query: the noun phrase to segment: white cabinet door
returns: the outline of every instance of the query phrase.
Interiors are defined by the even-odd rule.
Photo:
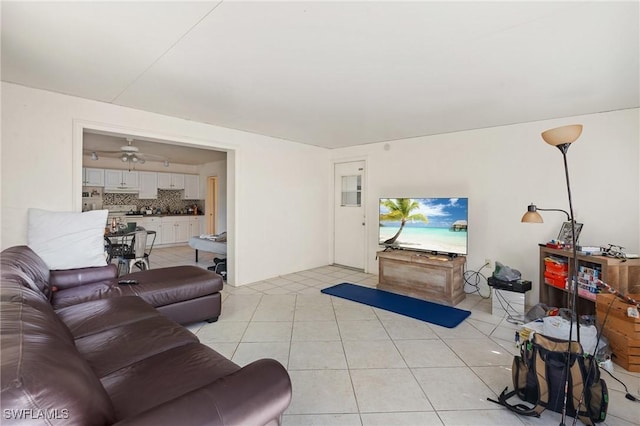
[[[131,189],[135,189],[139,188],[139,172],[135,171],[122,171],[122,183],[125,188]]]
[[[190,235],[190,224],[189,220],[182,220],[185,218],[181,218],[176,221],[175,234],[175,242],[180,243],[187,242],[192,235]]]
[[[196,200],[200,199],[199,192],[200,187],[199,180],[199,175],[184,175],[184,193],[182,198],[188,200]]]
[[[161,220],[161,236],[160,240],[161,244],[170,244],[175,242],[175,228],[176,222],[173,218],[169,217],[163,217]]]
[[[198,236],[203,234],[202,229],[202,219],[204,219],[200,216],[194,216],[190,218],[190,236]]]
[[[103,187],[104,185],[105,176],[104,169],[90,168],[83,168],[83,186],[94,186]]]
[[[172,189],[180,190],[185,188],[185,175],[181,174],[171,174]]]
[[[166,173],[158,172],[158,189],[164,189],[177,190],[184,189],[184,174]]]
[[[158,172],[157,174],[158,186],[159,189],[172,189],[171,186],[171,174],[169,173]]]
[[[117,188],[122,186],[122,170],[105,170],[104,178],[105,180],[105,187]]]
[[[139,177],[137,171],[113,170],[106,169],[104,172],[105,187],[111,188],[132,189],[138,189],[139,185]]]
[[[158,188],[157,179],[157,172],[144,172],[140,171],[142,172],[138,172],[139,176],[139,192],[138,199],[157,199],[157,192]]]
[[[187,242],[190,236],[189,233],[189,217],[163,217],[161,221],[161,244],[165,244],[182,243]]]

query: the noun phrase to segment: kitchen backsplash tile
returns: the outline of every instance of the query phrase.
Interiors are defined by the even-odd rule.
[[[203,211],[203,200],[185,200],[181,199],[182,191],[176,190],[162,190],[158,189],[158,198],[154,200],[146,199],[139,199],[137,194],[129,194],[107,193],[103,194],[103,201],[104,205],[136,205],[138,210],[140,210],[145,207],[150,207],[155,211],[158,207],[163,212],[172,212],[184,210],[196,204],[199,210]]]

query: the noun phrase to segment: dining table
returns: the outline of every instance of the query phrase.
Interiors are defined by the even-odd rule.
[[[149,236],[152,236],[151,243],[147,243],[147,249],[150,251],[155,241],[156,235],[156,231],[152,230],[147,230],[138,228],[135,230],[126,228],[114,231],[110,230],[104,234],[105,246],[105,251],[107,258],[107,263],[111,263],[112,260],[121,256],[126,253],[130,252],[134,237],[137,231],[145,231],[147,234],[147,241],[149,241]]]

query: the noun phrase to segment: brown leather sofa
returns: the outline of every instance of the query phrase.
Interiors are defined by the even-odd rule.
[[[42,286],[55,310],[85,302],[121,296],[139,296],[169,318],[181,324],[186,324],[206,320],[211,323],[217,320],[221,311],[221,291],[223,287],[223,279],[217,274],[195,266],[179,266],[146,270],[118,277],[117,267],[112,264],[107,266],[56,271],[50,271],[40,257],[27,246],[15,246],[2,251],[3,262],[20,266],[33,272],[42,282]],[[133,279],[138,283],[134,285],[121,285],[119,281]]]
[[[261,359],[241,368],[199,341],[196,336],[152,307],[149,300],[165,307],[161,291],[145,292],[145,296],[126,295],[136,291],[133,286],[113,287],[105,285],[91,294],[99,296],[87,301],[74,298],[78,303],[61,303],[53,305],[57,293],[79,286],[64,287],[70,282],[81,283],[96,271],[81,271],[72,279],[73,272],[64,272],[64,280],[49,271],[31,250],[11,248],[0,253],[1,394],[2,424],[68,425],[277,425],[291,400],[291,383],[285,368],[275,360]],[[51,283],[62,286],[56,290]]]

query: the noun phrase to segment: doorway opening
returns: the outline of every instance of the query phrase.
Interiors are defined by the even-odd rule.
[[[162,163],[156,163],[158,174],[200,175],[199,196],[206,205],[208,176],[214,175],[218,169],[224,175],[218,175],[218,186],[225,186],[217,193],[214,220],[220,215],[224,224],[214,222],[217,232],[222,225],[228,233],[228,249],[227,282],[234,286],[238,280],[238,275],[235,248],[235,223],[233,219],[235,214],[235,147],[207,140],[178,136],[107,124],[74,120],[73,124],[72,193],[74,210],[81,211],[83,207],[84,175],[87,167],[110,169],[121,169],[124,162],[120,157],[128,137],[134,140],[133,145],[145,154],[155,154],[154,149],[163,150],[157,154],[169,157],[169,167]],[[183,159],[185,155],[191,155],[191,151],[198,151],[208,158],[208,153],[218,152],[226,157],[201,166]],[[138,161],[133,169],[142,173],[153,172],[154,160],[149,160],[142,163]],[[107,144],[113,139],[114,147],[106,145],[99,148],[85,145],[85,134],[90,134],[93,140]],[[203,217],[200,230],[190,227],[193,237],[206,232],[207,219]],[[137,200],[138,194],[124,190],[121,196]],[[168,202],[182,203],[182,197],[169,194]],[[189,165],[200,169],[188,169]],[[99,151],[96,155],[92,155],[92,151]],[[140,203],[146,206],[148,202]]]

